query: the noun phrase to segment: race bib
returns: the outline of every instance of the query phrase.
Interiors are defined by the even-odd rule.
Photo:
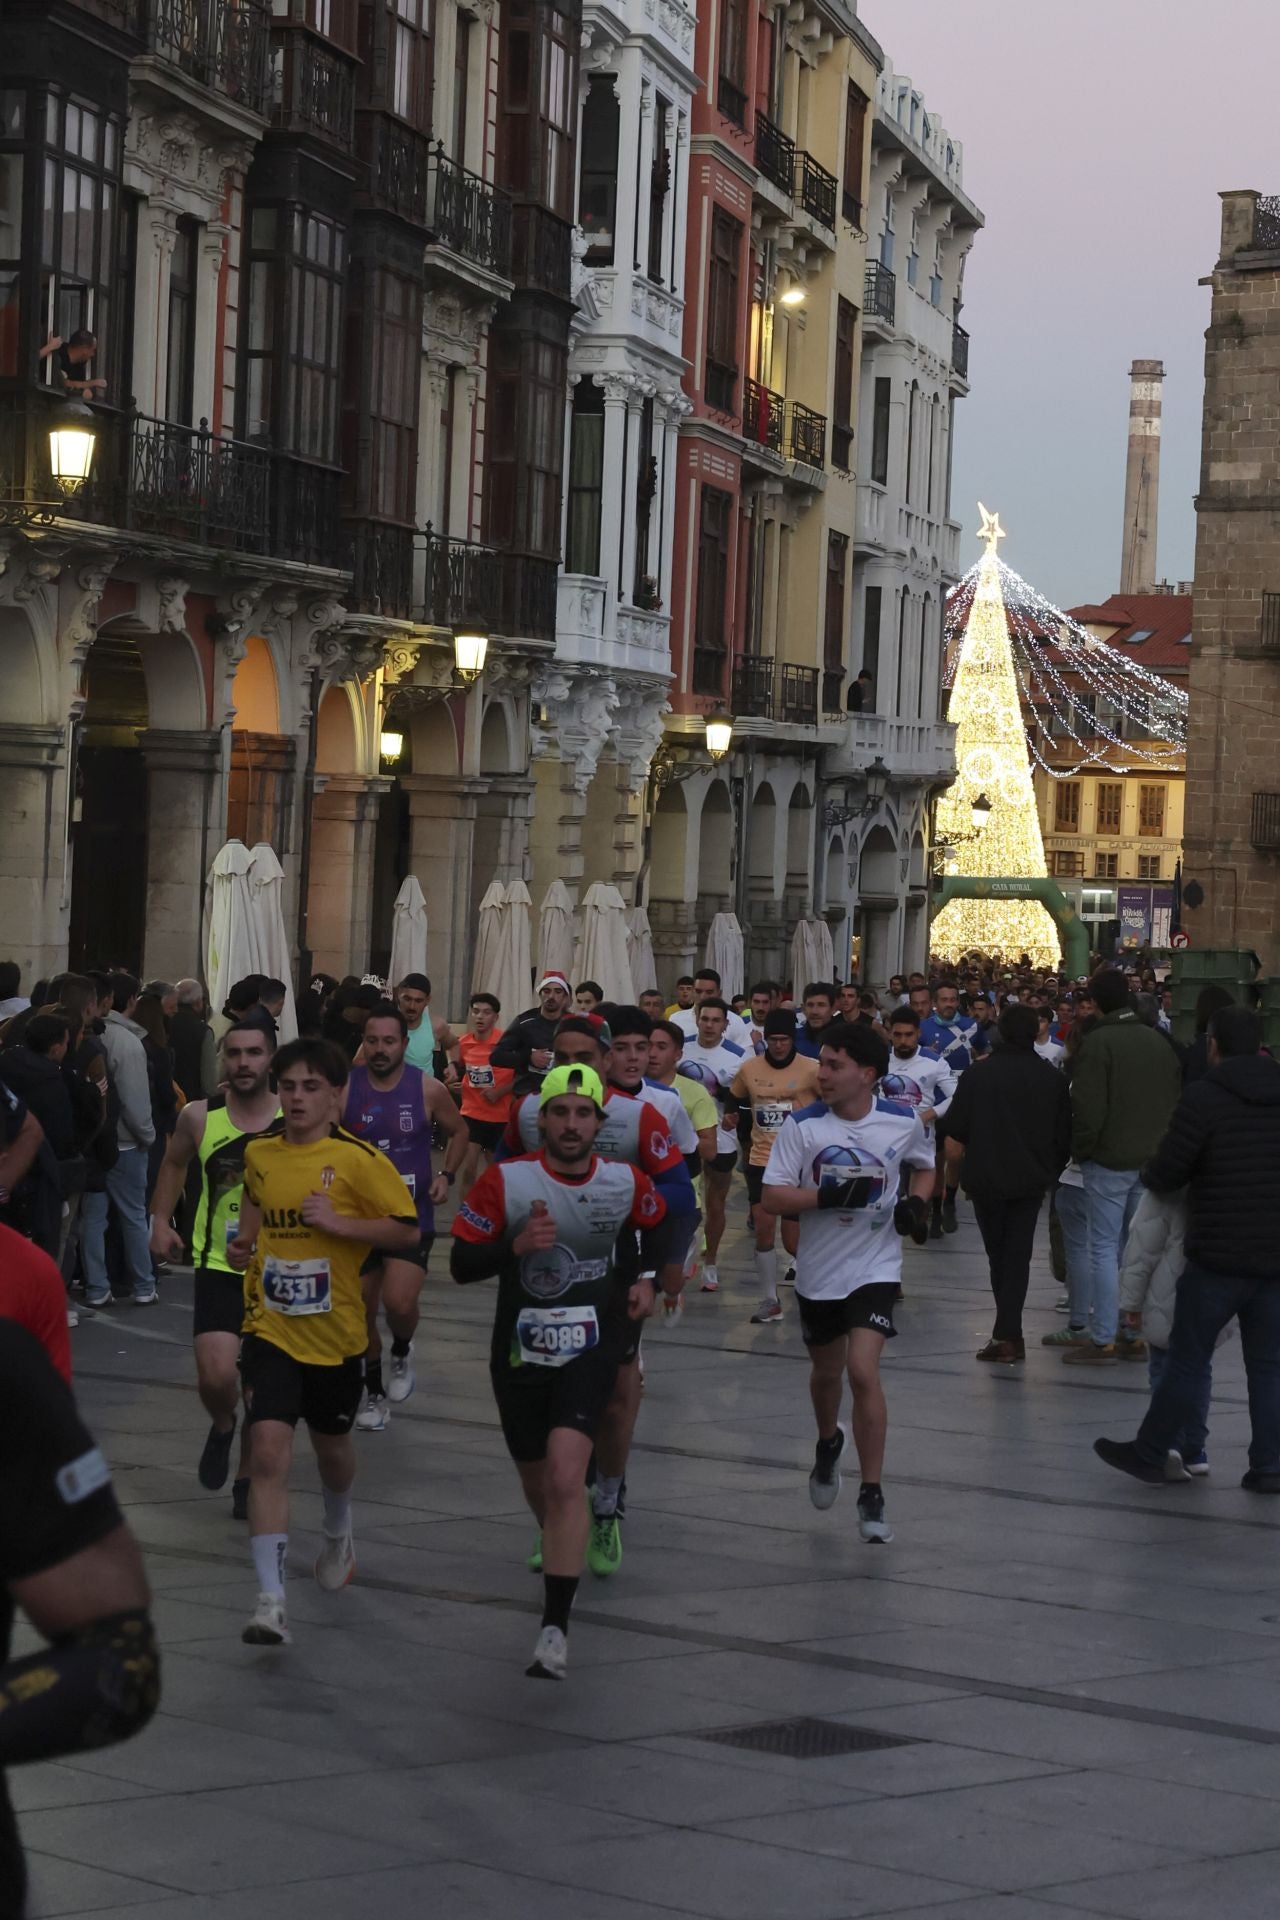
[[[412,1172],[403,1172],[401,1176],[411,1196],[416,1197],[416,1174]]]
[[[755,1109],[755,1120],[757,1127],[764,1131],[777,1133],[792,1112],[791,1104],[760,1104]]]
[[[517,1317],[516,1336],[521,1360],[530,1364],[558,1368],[599,1345],[599,1326],[595,1306],[559,1308],[523,1308]]]
[[[293,1316],[331,1312],[330,1270],[327,1259],[300,1260],[295,1263],[268,1257],[263,1263],[262,1284],[264,1304],[270,1310]]]
[[[468,1080],[472,1087],[479,1088],[491,1087],[494,1083],[494,1072],[491,1066],[485,1065],[474,1065],[467,1068]]]

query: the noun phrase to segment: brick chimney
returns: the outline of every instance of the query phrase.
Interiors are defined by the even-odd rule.
[[[1134,360],[1130,372],[1130,414],[1125,489],[1120,592],[1134,594],[1151,593],[1156,579],[1158,504],[1163,365],[1159,360]]]

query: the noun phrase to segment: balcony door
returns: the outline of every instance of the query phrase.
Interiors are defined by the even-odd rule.
[[[169,279],[167,353],[164,398],[164,419],[179,424],[193,426],[197,276],[199,252],[199,225],[187,215],[178,218]]]

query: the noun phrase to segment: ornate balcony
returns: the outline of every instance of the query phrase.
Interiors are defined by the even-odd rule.
[[[391,618],[410,619],[414,610],[414,530],[408,526],[371,520],[358,520],[351,525],[350,533],[354,604],[359,610]]]
[[[487,628],[498,625],[502,603],[502,558],[495,550],[480,544],[435,533],[429,522],[425,531],[425,566],[423,620],[430,625],[453,628],[468,620],[480,622]]]
[[[271,96],[270,51],[270,10],[263,0],[185,0],[137,0],[136,28],[148,53],[178,69],[189,78],[256,114],[267,115]]]
[[[864,290],[864,322],[875,319],[883,321],[890,327],[894,326],[896,313],[896,275],[879,261],[868,261],[866,266]]]
[[[566,223],[535,204],[515,204],[512,212],[511,276],[517,285],[553,294],[567,300],[571,297],[572,265],[572,228]]]
[[[379,111],[359,109],[356,113],[356,149],[368,169],[366,190],[372,203],[425,230],[429,226],[431,146],[427,136]]]
[[[952,368],[955,375],[959,378],[967,381],[969,369],[969,349],[970,339],[966,330],[957,323],[952,328]]]
[[[816,667],[801,666],[783,663],[777,716],[784,724],[816,726],[818,713],[819,671]]]
[[[768,656],[742,656],[735,661],[730,706],[736,718],[772,718],[774,707],[774,659]]]
[[[796,144],[767,116],[757,112],[755,119],[755,164],[761,173],[788,196],[792,193],[796,162]]]
[[[266,549],[270,554],[329,569],[339,564],[344,541],[341,517],[342,470],[283,454],[269,453],[271,530]]]
[[[822,673],[822,711],[824,718],[843,718],[845,710],[845,692],[846,672],[843,667],[825,668]]]
[[[431,197],[430,224],[434,240],[470,261],[506,278],[510,274],[512,247],[512,205],[508,196],[446,156],[442,141],[436,145],[430,160]]]
[[[781,454],[783,444],[785,409],[783,397],[764,385],[748,378],[744,382],[742,432],[747,439]]]
[[[692,673],[692,692],[698,694],[723,698],[727,655],[724,647],[711,647],[695,645],[693,652]]]
[[[792,664],[767,656],[748,655],[737,658],[734,663],[731,704],[736,721],[764,720],[791,726],[817,724],[820,674],[818,668]]]
[[[875,712],[850,715],[842,735],[822,751],[822,769],[826,778],[842,778],[865,770],[877,758],[881,758],[895,780],[932,785],[944,784],[955,778],[955,727],[949,723],[899,719]]]
[[[788,458],[813,468],[822,469],[825,465],[827,421],[824,415],[793,400],[787,406],[786,454]]]
[[[717,101],[720,112],[740,128],[745,129],[746,119],[747,98],[743,89],[733,80],[722,73],[718,80]]]
[[[354,66],[338,50],[303,27],[290,26],[272,50],[273,90],[271,117],[274,125],[291,133],[320,136],[350,151],[354,137]]]
[[[815,221],[835,234],[838,185],[836,177],[818,163],[806,150],[796,150],[793,192],[797,202]]]
[[[500,554],[501,586],[498,626],[501,632],[509,637],[554,640],[556,629],[558,563],[542,556],[505,552]]]

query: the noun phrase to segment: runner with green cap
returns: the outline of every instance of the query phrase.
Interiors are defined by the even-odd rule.
[[[492,1165],[470,1191],[453,1222],[452,1273],[462,1283],[497,1277],[499,1284],[489,1366],[504,1437],[542,1534],[544,1613],[529,1677],[564,1679],[570,1610],[585,1561],[589,1516],[582,1492],[588,1463],[632,1330],[654,1307],[654,1287],[641,1271],[659,1269],[665,1257],[665,1204],[646,1174],[631,1165],[599,1159],[593,1148],[604,1117],[605,1088],[594,1068],[576,1063],[549,1070],[539,1091],[539,1152]]]

